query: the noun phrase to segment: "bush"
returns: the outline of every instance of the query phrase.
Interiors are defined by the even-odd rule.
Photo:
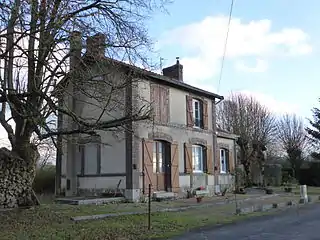
[[[279,164],[266,164],[264,167],[264,181],[267,186],[279,186],[281,185],[282,177],[282,166]]]
[[[35,178],[33,184],[33,188],[36,193],[41,194],[53,194],[55,191],[55,166],[51,165],[47,165],[41,169],[37,169]]]

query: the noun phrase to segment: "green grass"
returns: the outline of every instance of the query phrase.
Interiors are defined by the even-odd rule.
[[[102,220],[87,221],[76,223],[71,221],[67,214],[59,214],[47,206],[13,212],[0,213],[1,226],[0,224],[1,239],[19,239],[23,240],[36,239],[54,239],[59,240],[72,239],[105,239],[103,240],[146,239],[174,236],[185,232],[191,229],[202,227],[208,225],[227,223],[250,217],[250,215],[242,216],[234,216],[235,205],[226,205],[217,207],[213,209],[200,209],[177,213],[166,213],[152,214],[152,229],[148,232],[147,225],[147,215],[120,217]]]
[[[166,213],[156,213],[152,214],[152,228],[150,232],[147,228],[147,215],[131,216],[125,216],[100,220],[85,221],[76,223],[70,220],[70,216],[89,215],[110,212],[111,208],[113,212],[120,212],[132,207],[132,204],[123,204],[115,206],[110,205],[96,206],[89,205],[83,206],[76,206],[52,204],[43,205],[31,209],[6,212],[0,212],[0,230],[1,240],[10,239],[17,239],[24,240],[35,239],[39,240],[44,239],[65,240],[70,239],[86,239],[90,240],[101,239],[105,240],[148,239],[170,237],[201,227],[211,225],[228,223],[254,216],[269,214],[269,212],[259,213],[255,213],[247,215],[239,216],[234,215],[236,206],[233,202],[232,204],[218,205],[214,207],[206,207],[189,210],[184,212]],[[282,202],[284,198],[280,199],[275,198],[273,202],[278,201]],[[142,209],[142,205],[136,204]],[[166,204],[164,203],[152,203],[155,204]],[[245,204],[253,204],[249,202]]]

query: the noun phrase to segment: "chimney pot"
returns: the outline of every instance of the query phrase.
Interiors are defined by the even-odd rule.
[[[164,76],[172,78],[183,82],[183,65],[181,65],[179,61],[179,57],[176,57],[176,64],[173,65],[163,69],[163,74]]]

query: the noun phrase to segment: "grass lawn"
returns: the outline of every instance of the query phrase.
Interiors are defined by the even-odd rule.
[[[316,195],[320,196],[320,187],[317,187],[307,186],[307,191],[308,195]],[[300,195],[300,185],[293,185],[292,193],[297,194],[295,195]],[[283,186],[281,187],[273,187],[271,188],[275,190],[276,191],[284,191],[284,187]]]
[[[191,229],[197,228],[208,225],[228,223],[258,215],[271,214],[267,212],[240,216],[234,215],[235,209],[235,203],[191,210],[183,212],[167,213],[156,213],[152,214],[152,228],[150,232],[147,228],[147,215],[131,216],[126,216],[101,220],[86,221],[76,223],[71,221],[69,217],[77,215],[95,214],[102,210],[101,206],[75,206],[48,204],[33,209],[3,212],[0,212],[0,240],[18,239],[25,240],[34,239],[38,240],[45,239],[63,240],[70,239],[106,240],[149,239],[169,237],[181,234]],[[124,209],[123,205],[118,206],[119,211]],[[111,207],[109,204],[104,207]]]

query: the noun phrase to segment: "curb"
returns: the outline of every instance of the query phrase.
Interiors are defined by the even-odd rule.
[[[297,206],[302,205],[311,204],[316,202],[309,196],[307,202],[305,199],[301,199],[298,201],[290,201],[278,203],[269,204],[250,206],[251,207],[240,208],[236,209],[236,213],[237,215],[241,215],[248,214],[256,212],[263,212],[268,211],[274,209],[280,209]],[[320,200],[320,196],[319,196],[317,200]]]

